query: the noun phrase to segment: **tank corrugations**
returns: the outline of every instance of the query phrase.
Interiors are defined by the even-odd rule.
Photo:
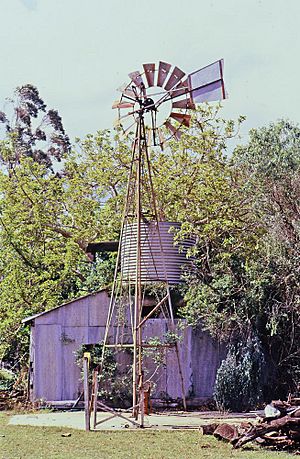
[[[155,282],[167,282],[170,284],[176,284],[181,282],[182,266],[191,263],[186,257],[187,250],[194,245],[194,239],[188,239],[181,241],[179,245],[174,245],[174,232],[169,230],[173,227],[176,231],[180,228],[180,224],[171,222],[152,222],[148,223],[141,223],[141,279],[142,283]],[[122,277],[124,281],[134,281],[136,273],[136,257],[137,223],[126,225],[123,232],[121,248],[121,267]]]

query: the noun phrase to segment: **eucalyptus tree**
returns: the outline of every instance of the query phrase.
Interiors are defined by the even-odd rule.
[[[53,162],[60,162],[63,158],[70,150],[70,141],[64,129],[61,118],[57,111],[58,110],[48,109],[45,103],[41,97],[37,88],[30,84],[26,84],[16,89],[12,99],[7,99],[6,106],[6,112],[0,111],[0,125],[3,139],[9,139],[9,146],[2,146],[0,156],[3,166],[9,169],[16,167],[24,157],[30,157],[40,164],[44,164],[48,168],[52,168]]]

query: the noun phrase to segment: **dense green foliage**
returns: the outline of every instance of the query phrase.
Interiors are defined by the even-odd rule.
[[[89,136],[82,142],[78,141],[76,149],[72,152],[67,149],[61,155],[62,165],[55,172],[51,159],[52,150],[44,149],[47,160],[43,161],[27,148],[27,144],[34,145],[35,139],[31,122],[27,121],[28,125],[27,136],[18,138],[18,145],[23,144],[20,154],[15,158],[15,131],[7,129],[6,137],[0,142],[0,156],[2,160],[2,167],[0,171],[0,270],[1,274],[0,307],[1,318],[0,329],[0,359],[19,365],[27,360],[28,338],[28,330],[22,326],[21,321],[24,317],[53,307],[71,298],[100,288],[111,283],[114,261],[114,257],[100,256],[94,265],[84,252],[89,241],[97,240],[113,240],[117,238],[120,225],[120,210],[122,200],[119,196],[126,185],[126,168],[119,167],[119,158],[123,166],[123,151],[112,153],[113,149],[108,131],[99,132],[95,137]],[[119,173],[111,174],[113,169],[119,169]]]
[[[11,371],[3,369],[0,369],[0,390],[11,390],[15,382],[15,376]]]
[[[264,396],[286,396],[287,392],[294,390],[299,380],[300,356],[299,350],[300,332],[299,313],[299,214],[298,210],[300,169],[299,165],[300,139],[298,127],[284,121],[266,127],[250,131],[250,140],[247,146],[236,148],[233,157],[226,162],[231,171],[229,180],[233,180],[232,188],[238,179],[239,183],[235,201],[232,193],[229,206],[233,211],[228,216],[228,221],[216,225],[216,232],[206,233],[205,224],[193,225],[198,238],[197,271],[189,276],[186,292],[186,305],[183,312],[190,322],[196,326],[201,321],[213,335],[237,345],[243,342],[246,347],[249,337],[256,336],[260,340],[266,355],[266,363],[267,379]],[[226,206],[227,189],[222,199]]]

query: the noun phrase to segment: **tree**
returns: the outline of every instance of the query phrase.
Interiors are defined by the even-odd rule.
[[[300,130],[298,126],[287,120],[280,120],[276,123],[272,123],[268,126],[260,129],[250,131],[250,139],[248,145],[237,149],[235,159],[237,167],[242,168],[248,177],[249,185],[249,190],[253,195],[253,207],[265,230],[265,237],[261,239],[260,263],[263,270],[269,272],[269,281],[264,287],[264,312],[265,332],[269,336],[268,343],[271,357],[276,366],[277,378],[281,385],[283,393],[295,388],[300,379],[300,289],[299,265],[300,261],[300,213],[299,209],[300,157]]]
[[[4,133],[9,140],[9,145],[1,148],[1,153],[0,157],[4,165],[10,169],[16,166],[23,157],[30,157],[40,164],[44,164],[48,168],[52,168],[53,164],[53,160],[60,162],[70,149],[70,144],[69,139],[64,130],[61,118],[56,110],[46,110],[46,105],[40,97],[37,88],[29,84],[16,88],[15,94],[15,98],[10,100],[9,114],[0,111],[0,122],[4,129]]]
[[[101,265],[102,270],[94,267],[84,251],[89,241],[115,239],[118,235],[121,194],[127,182],[123,180],[124,172],[117,173],[119,159],[124,162],[125,150],[123,146],[113,155],[109,133],[104,131],[77,142],[77,151],[71,151],[60,117],[55,110],[47,110],[35,87],[27,85],[16,90],[17,98],[12,122],[2,112],[1,120],[5,128],[6,137],[0,142],[0,156],[3,164],[0,173],[0,273],[1,279],[0,302],[1,320],[0,329],[0,358],[16,362],[24,357],[28,349],[28,333],[20,323],[24,317],[53,307],[67,299],[95,289],[96,279],[100,288],[111,280],[113,261],[112,257]],[[40,112],[46,113],[37,127],[33,127],[33,122],[39,118]],[[41,132],[43,123],[50,125],[51,130]],[[60,169],[54,161],[63,160]]]
[[[299,253],[299,214],[297,206],[299,189],[299,157],[300,137],[298,128],[285,120],[251,132],[248,145],[236,148],[233,157],[224,161],[221,183],[225,177],[229,186],[222,184],[217,215],[221,218],[226,208],[226,219],[215,219],[214,207],[218,201],[216,192],[211,196],[212,211],[207,214],[207,222],[198,225],[193,222],[191,230],[195,230],[201,245],[195,263],[197,269],[187,278],[186,305],[182,312],[194,326],[201,323],[214,335],[232,343],[237,349],[243,341],[246,347],[250,339],[261,342],[265,356],[265,395],[284,396],[296,387],[299,376]],[[198,191],[196,200],[188,205],[195,206],[200,195]],[[204,199],[205,205],[209,205],[209,201]]]
[[[102,145],[99,151],[94,150],[91,156],[85,143],[80,154],[71,153],[65,158],[64,165],[59,174],[52,172],[45,164],[41,164],[31,157],[21,157],[17,165],[0,172],[0,204],[1,208],[0,223],[1,227],[0,238],[1,251],[0,256],[1,288],[0,294],[1,314],[1,348],[3,357],[9,354],[14,359],[13,347],[19,354],[19,346],[26,350],[22,340],[23,332],[20,321],[24,317],[53,307],[72,297],[95,289],[95,280],[91,282],[92,277],[96,277],[99,289],[108,281],[113,270],[112,262],[107,261],[98,272],[88,258],[85,251],[88,243],[94,240],[107,240],[117,238],[120,223],[116,177],[113,189],[109,188],[106,182],[108,179],[106,169],[110,151],[105,141],[108,133],[98,133],[94,141]],[[104,163],[103,174],[97,165]]]
[[[218,119],[218,108],[206,108],[198,111],[190,129],[183,135],[180,143],[171,143],[170,149],[160,154],[155,163],[155,184],[160,208],[164,209],[167,220],[182,222],[182,230],[177,234],[177,238],[193,235],[197,242],[192,254],[194,258],[194,271],[186,278],[188,287],[185,291],[186,305],[182,311],[185,317],[195,326],[201,322],[214,335],[226,339],[232,335],[240,335],[249,324],[256,312],[244,307],[244,315],[237,315],[236,310],[244,293],[243,282],[250,265],[246,262],[256,249],[257,242],[262,232],[261,225],[252,210],[252,199],[248,191],[249,185],[243,174],[234,166],[226,151],[227,141],[239,130],[239,125],[243,120],[242,116],[237,123]]]

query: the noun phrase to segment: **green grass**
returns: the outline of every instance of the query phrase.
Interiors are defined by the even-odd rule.
[[[197,431],[155,431],[151,430],[137,431],[115,431],[87,432],[65,428],[21,426],[8,426],[9,414],[0,412],[0,459],[95,459],[99,458],[108,459],[112,458],[125,459],[197,459],[286,459],[290,457],[285,453],[278,453],[263,450],[251,445],[241,450],[232,450],[231,446],[217,440],[210,436],[203,436]],[[61,437],[65,433],[71,433],[70,437]]]

